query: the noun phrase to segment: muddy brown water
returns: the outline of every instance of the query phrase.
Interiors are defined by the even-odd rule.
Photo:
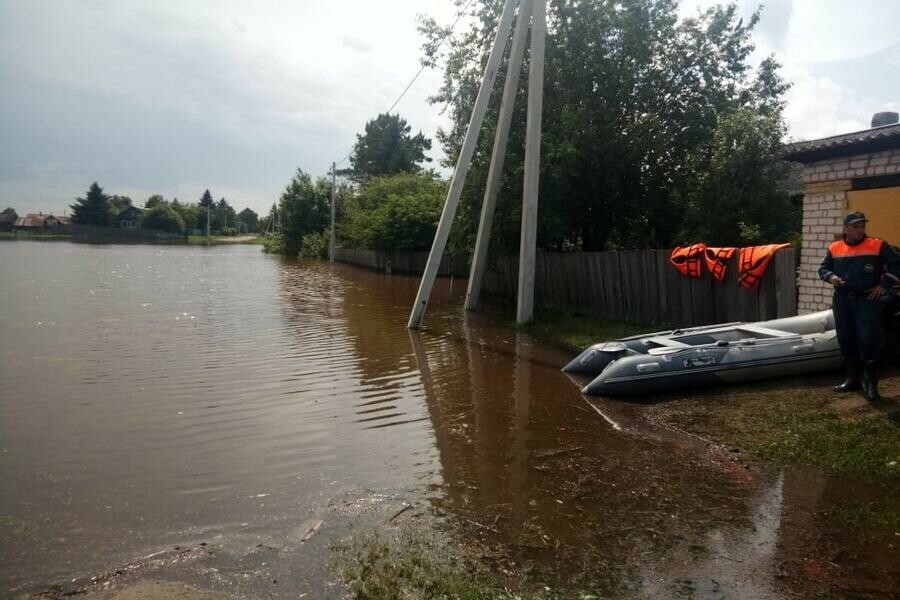
[[[424,510],[446,516],[464,530],[486,565],[548,583],[590,571],[604,579],[606,592],[639,597],[775,598],[814,595],[841,579],[861,594],[896,594],[899,569],[892,539],[868,540],[834,527],[820,516],[830,497],[854,492],[818,474],[793,471],[763,475],[693,439],[643,425],[639,405],[611,400],[587,401],[560,368],[571,355],[496,325],[497,314],[463,314],[464,282],[439,279],[421,332],[408,332],[406,324],[419,279],[376,273],[344,265],[290,261],[262,254],[257,246],[171,247],[11,242],[0,244],[0,589],[7,598],[108,572],[120,565],[145,564],[182,549],[212,548],[201,569],[179,571],[174,558],[165,573],[245,597],[341,597],[324,563],[330,543],[380,527],[395,514],[402,520]]]

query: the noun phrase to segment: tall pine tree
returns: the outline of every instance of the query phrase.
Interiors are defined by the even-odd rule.
[[[78,198],[75,204],[69,206],[73,210],[72,219],[73,223],[98,226],[109,226],[111,221],[109,197],[103,193],[102,189],[95,181],[91,186],[84,198]]]

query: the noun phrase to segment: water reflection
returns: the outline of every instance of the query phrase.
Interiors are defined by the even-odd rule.
[[[577,575],[585,565],[606,575],[610,590],[649,597],[685,594],[769,597],[791,584],[774,579],[784,564],[806,576],[804,556],[844,566],[853,562],[825,549],[840,544],[859,552],[859,545],[821,525],[821,508],[850,492],[830,480],[792,473],[771,480],[755,476],[731,462],[711,460],[706,446],[641,425],[640,406],[596,398],[589,405],[559,367],[570,357],[517,332],[497,327],[488,315],[462,313],[463,286],[437,281],[424,330],[409,331],[405,323],[419,280],[336,265],[285,261],[261,255],[255,247],[212,249],[134,247],[116,248],[31,243],[0,245],[0,573],[0,587],[13,589],[95,571],[168,545],[207,541],[230,546],[295,548],[311,523],[330,519],[317,536],[338,536],[335,519],[355,520],[359,514],[332,508],[347,494],[423,499],[464,527],[485,560],[504,570],[529,569],[547,581]],[[881,556],[873,575],[883,581],[889,559]],[[99,548],[95,556],[84,556],[84,547]]]

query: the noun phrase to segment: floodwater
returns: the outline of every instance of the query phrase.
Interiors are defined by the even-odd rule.
[[[726,457],[713,457],[703,443],[642,425],[639,405],[609,401],[587,402],[560,368],[571,355],[494,324],[497,315],[465,314],[461,307],[466,282],[438,280],[421,333],[405,328],[419,279],[384,275],[344,265],[290,261],[262,254],[258,246],[202,247],[11,242],[0,244],[0,590],[5,598],[96,575],[171,548],[216,548],[202,582],[245,597],[341,597],[324,564],[329,545],[356,532],[363,533],[426,508],[467,528],[484,561],[501,570],[528,570],[536,580],[575,577],[586,569],[603,574],[610,589],[636,597],[767,598],[813,596],[840,579],[862,594],[896,594],[899,570],[895,546],[836,530],[820,517],[828,498],[847,491],[823,476],[801,472],[761,475]]]

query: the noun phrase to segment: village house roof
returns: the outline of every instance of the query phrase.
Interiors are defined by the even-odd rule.
[[[146,211],[147,209],[132,205],[133,206],[129,206],[116,215],[116,219],[133,214],[138,215]]]
[[[15,222],[14,226],[21,228],[42,228],[46,226],[48,219],[52,219],[61,225],[67,225],[71,224],[71,218],[66,216],[56,216],[51,214],[37,213],[29,213],[24,217],[19,217]]]
[[[882,151],[896,148],[900,148],[900,123],[894,123],[861,131],[812,140],[798,142],[787,145],[784,154],[784,158],[791,161],[806,163],[832,158]]]

